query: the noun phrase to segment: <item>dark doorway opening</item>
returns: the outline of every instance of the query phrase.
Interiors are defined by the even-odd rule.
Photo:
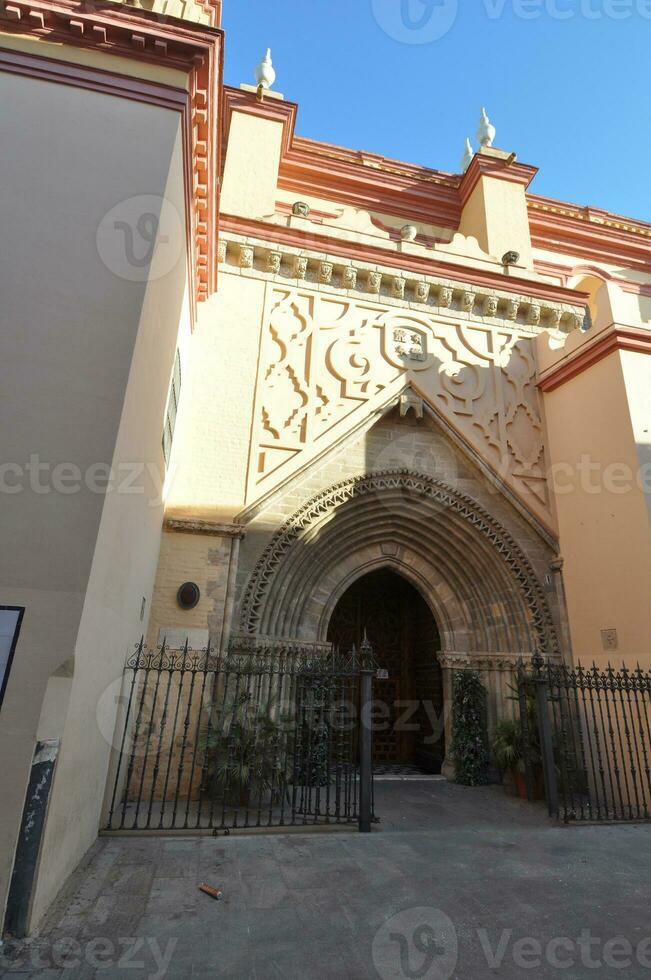
[[[332,614],[328,630],[328,640],[341,650],[347,650],[354,644],[358,647],[366,630],[381,672],[375,686],[376,709],[374,715],[374,763],[378,766],[414,766],[431,773],[439,773],[445,756],[442,673],[437,656],[441,644],[436,623],[427,604],[419,592],[401,576],[386,568],[368,574],[357,580],[341,597]]]

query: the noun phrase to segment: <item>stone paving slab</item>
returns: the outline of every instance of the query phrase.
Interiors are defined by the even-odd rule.
[[[548,819],[543,807],[505,797],[500,787],[468,789],[436,781],[378,783],[375,808],[382,816],[381,826],[370,835],[352,833],[204,838],[100,838],[62,893],[38,936],[5,950],[1,977],[46,980],[176,980],[182,978],[228,978],[232,980],[414,980],[474,980],[478,978],[651,978],[651,825],[563,827]],[[224,899],[217,903],[197,890],[203,880],[224,889]]]

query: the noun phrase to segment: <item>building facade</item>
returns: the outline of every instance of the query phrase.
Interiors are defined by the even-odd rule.
[[[392,719],[402,701],[428,699],[445,713],[453,668],[476,665],[486,676],[492,721],[506,708],[508,671],[537,650],[558,661],[651,663],[651,359],[651,225],[540,196],[530,190],[537,168],[494,146],[490,131],[462,174],[451,174],[302,138],[295,131],[299,106],[265,86],[222,87],[218,3],[146,9],[108,3],[89,12],[74,0],[15,2],[2,13],[2,81],[17,112],[5,188],[46,195],[27,214],[16,191],[11,235],[30,249],[31,265],[7,269],[8,371],[13,433],[6,460],[70,461],[79,466],[144,464],[137,492],[38,493],[32,485],[10,497],[12,553],[3,574],[3,604],[22,614],[0,716],[0,735],[11,762],[3,808],[2,871],[6,894],[20,849],[26,799],[34,766],[51,757],[51,787],[29,879],[29,922],[33,927],[92,842],[101,822],[117,707],[112,696],[127,651],[144,631],[148,643],[227,649],[241,640],[353,645],[367,633],[384,674],[378,688]],[[181,231],[169,232],[160,202],[155,228],[183,246],[168,269],[162,246],[125,272],[98,232],[111,209],[140,195],[170,204]],[[429,759],[418,735],[388,733],[375,745],[378,761],[450,769],[449,727]],[[43,139],[50,130],[55,137],[44,174]],[[178,593],[187,582],[198,586],[188,603]],[[111,218],[129,225],[142,210]]]

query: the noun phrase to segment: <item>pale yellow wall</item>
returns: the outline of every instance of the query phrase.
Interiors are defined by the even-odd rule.
[[[631,423],[632,436],[636,445],[637,460],[640,471],[640,487],[645,496],[650,522],[651,520],[651,357],[647,354],[629,351],[621,351],[620,357]]]
[[[232,113],[220,203],[222,212],[251,218],[259,218],[274,214],[283,127],[281,123],[236,111]]]
[[[171,272],[149,285],[120,278],[101,262],[96,247],[97,226],[111,208],[135,194],[165,195],[183,215],[182,167],[179,116],[167,110],[36,80],[1,74],[2,102],[12,110],[4,114],[3,137],[13,149],[0,160],[3,234],[12,247],[5,250],[0,270],[4,317],[0,366],[4,396],[1,459],[24,465],[32,452],[50,464],[73,462],[84,474],[92,464],[150,463],[151,473],[134,482],[140,493],[36,493],[29,489],[3,496],[4,538],[0,558],[2,602],[27,607],[0,719],[4,786],[0,799],[0,890],[4,900],[39,721],[44,725],[61,722],[60,705],[41,706],[50,676],[74,655],[74,673],[43,845],[32,920],[38,919],[96,836],[109,754],[114,702],[100,700],[108,685],[121,674],[125,653],[147,625],[140,622],[141,599],[150,599],[160,541],[162,468],[161,431],[179,321],[187,320],[185,243]]]
[[[532,268],[533,260],[525,191],[522,186],[505,180],[484,176],[479,180],[464,208],[459,230],[463,235],[476,237],[482,249],[499,259],[508,251],[514,250],[520,254],[520,264],[528,268]]]
[[[651,602],[651,533],[644,495],[637,483],[639,461],[634,438],[628,392],[631,370],[641,371],[648,387],[651,382],[651,366],[640,361],[634,366],[623,367],[623,354],[615,352],[544,397],[550,453],[556,486],[556,502],[574,658],[585,663],[605,659],[640,661],[651,667]],[[601,630],[617,629],[620,649],[610,653],[602,651]]]
[[[222,275],[218,294],[201,307],[199,322],[192,339],[190,354],[184,376],[184,411],[177,424],[177,448],[173,463],[173,473],[167,499],[167,514],[192,515],[212,519],[230,519],[243,507],[245,500],[249,447],[266,283],[238,275]]]

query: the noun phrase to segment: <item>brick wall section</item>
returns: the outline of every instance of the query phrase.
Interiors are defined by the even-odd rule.
[[[231,539],[191,533],[165,532],[162,537],[161,550],[147,638],[148,644],[155,646],[161,629],[208,629],[210,616],[223,617],[231,547]],[[202,598],[193,610],[184,610],[179,607],[176,598],[178,587],[186,581],[195,581],[200,589]]]

